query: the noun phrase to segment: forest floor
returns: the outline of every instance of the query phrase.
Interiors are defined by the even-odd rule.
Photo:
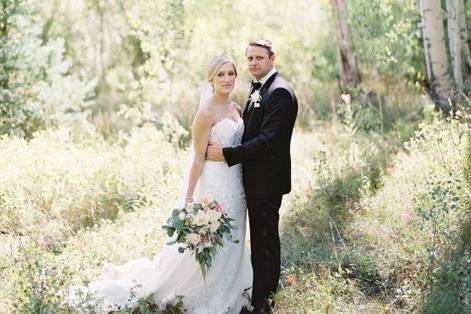
[[[471,281],[452,280],[449,274],[464,273],[467,279],[469,250],[453,245],[466,226],[469,204],[466,190],[458,188],[460,180],[464,180],[467,124],[444,122],[430,118],[423,126],[396,128],[387,133],[362,133],[347,125],[321,122],[309,133],[295,132],[292,145],[293,167],[293,191],[284,199],[281,211],[282,273],[279,292],[274,296],[276,313],[377,313],[435,311],[452,306],[456,313],[469,308]],[[102,215],[76,219],[83,209],[57,215],[53,209],[65,200],[46,189],[30,190],[38,204],[48,204],[49,210],[38,216],[26,211],[16,219],[1,213],[0,256],[0,313],[69,313],[61,304],[61,292],[70,284],[88,282],[96,278],[104,262],[122,263],[139,256],[152,257],[164,243],[165,236],[161,227],[179,194],[181,178],[180,164],[174,163],[185,154],[178,150],[161,155],[164,144],[143,145],[156,136],[144,133],[137,136],[131,136],[115,147],[82,141],[69,143],[76,150],[64,148],[69,154],[93,156],[77,173],[90,173],[83,177],[79,187],[62,187],[76,196],[71,201],[73,205],[84,202],[83,208],[113,208]],[[435,200],[437,181],[447,192],[439,202],[456,205],[448,208],[445,215],[423,214],[437,206],[426,202]],[[4,209],[25,205],[17,198],[19,182],[2,189]],[[37,178],[56,172],[61,180],[76,180],[77,174],[67,170],[61,177],[60,172],[70,166],[56,162]],[[159,313],[163,312],[144,302],[134,313]],[[180,313],[182,305],[166,309],[165,313]],[[149,171],[149,158],[161,154]],[[461,168],[450,177],[448,167]],[[82,192],[92,182],[96,185],[94,190]],[[34,143],[22,147],[26,152],[34,149]],[[439,164],[439,154],[444,154],[448,160]],[[452,284],[459,286],[452,291],[442,288]],[[18,142],[11,148],[3,142],[4,149],[18,149]],[[7,164],[7,157],[0,155],[0,164]],[[138,184],[145,188],[127,193]],[[95,190],[99,190],[94,204],[88,201],[95,196]],[[457,258],[447,259],[445,252]],[[110,203],[122,205],[117,210]],[[22,167],[18,160],[14,170]],[[50,178],[37,185],[43,187]],[[6,199],[11,201],[10,207],[5,206]],[[34,166],[29,174],[39,171]],[[103,151],[112,152],[107,158]],[[50,154],[58,155],[52,148]],[[410,139],[407,144],[401,139]]]

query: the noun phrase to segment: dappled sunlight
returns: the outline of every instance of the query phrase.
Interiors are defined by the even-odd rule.
[[[280,210],[281,274],[278,291],[273,297],[275,313],[466,313],[471,309],[471,129],[471,72],[470,59],[471,1],[357,0],[276,1],[150,0],[28,0],[22,1],[0,0],[0,245],[0,313],[70,313],[76,310],[65,306],[64,299],[71,285],[87,285],[98,278],[105,263],[121,264],[143,256],[152,258],[169,241],[162,226],[188,187],[184,180],[188,168],[195,116],[203,97],[201,88],[226,100],[208,114],[237,117],[233,102],[245,109],[252,78],[246,51],[249,41],[262,40],[269,45],[257,47],[263,57],[274,50],[274,67],[294,90],[299,105],[290,148],[292,191],[284,196]],[[294,108],[258,92],[259,127],[245,121],[246,131],[260,137],[265,158],[274,164],[259,164],[266,173],[281,165],[278,137],[262,140],[267,128],[286,122],[277,113]],[[220,93],[218,80],[206,78],[208,61],[223,54],[232,57],[237,71],[232,72],[230,88]],[[167,307],[143,297],[135,309],[121,308],[116,313],[183,313],[185,299]],[[267,195],[272,195],[269,185],[288,182],[267,177]],[[251,297],[245,290],[244,301]]]

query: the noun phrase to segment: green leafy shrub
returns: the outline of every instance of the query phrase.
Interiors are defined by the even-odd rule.
[[[342,128],[336,132],[336,140],[328,133],[319,134],[324,140],[321,146],[311,139],[311,146],[305,145],[313,161],[303,164],[303,169],[314,175],[303,192],[295,192],[288,206],[290,211],[283,223],[283,265],[287,268],[282,279],[286,283],[287,276],[296,275],[298,284],[282,283],[285,289],[279,294],[281,310],[288,310],[291,304],[303,304],[313,311],[366,312],[411,311],[441,313],[451,306],[457,313],[469,311],[469,253],[470,225],[469,158],[471,149],[466,139],[469,132],[468,124],[457,119],[445,121],[431,113],[427,107],[425,114],[427,118],[409,141],[404,146],[396,138],[398,130],[387,132],[387,140],[383,143],[380,137],[356,130],[352,114],[347,117]],[[388,169],[388,152],[399,152]],[[344,286],[343,295],[336,294],[334,286]],[[328,292],[323,301],[318,300],[325,288]],[[406,147],[404,152],[394,145]],[[319,272],[325,275],[320,279]]]
[[[120,133],[115,142],[108,142],[94,132],[77,133],[63,129],[38,132],[30,142],[14,136],[2,136],[1,143],[0,165],[5,170],[0,173],[0,229],[2,233],[0,251],[0,299],[0,311],[10,312],[15,305],[19,312],[57,312],[64,289],[71,284],[80,284],[95,279],[101,265],[107,261],[120,263],[138,256],[154,254],[162,244],[162,224],[168,209],[175,205],[181,186],[181,165],[177,160],[185,161],[186,152],[178,147],[179,136],[184,134],[177,125],[167,124],[164,130],[157,130],[152,124],[146,124],[139,128],[135,128],[128,134]],[[143,314],[146,308],[144,303],[142,307]]]
[[[467,262],[463,236],[469,219],[470,195],[466,182],[466,158],[468,125],[457,120],[446,121],[436,118],[429,123],[425,123],[407,145],[408,154],[399,154],[395,163],[394,170],[385,181],[384,186],[376,196],[368,200],[362,213],[357,216],[355,226],[352,230],[356,246],[368,252],[378,267],[384,293],[397,307],[408,311],[423,307],[424,312],[439,312],[447,306],[453,304],[454,308],[464,310],[467,306],[463,298],[457,296],[466,294],[467,273],[461,270]],[[463,279],[453,283],[453,273]]]
[[[92,225],[101,219],[113,219],[124,212],[151,205],[175,188],[172,183],[180,178],[180,165],[175,162],[181,152],[174,148],[173,144],[167,141],[168,137],[149,124],[128,134],[120,134],[118,141],[111,145],[92,132],[78,136],[64,129],[39,132],[30,142],[16,137],[3,137],[0,141],[0,164],[3,170],[0,175],[0,230],[7,232],[22,233],[37,232],[51,234],[55,238],[68,235],[79,228]]]
[[[43,24],[39,13],[42,2],[35,0],[27,1],[3,1],[0,22],[2,26],[0,41],[0,134],[15,134],[27,138],[31,138],[36,130],[51,126],[60,124],[64,126],[89,128],[90,124],[87,119],[90,113],[88,109],[91,104],[87,99],[92,94],[94,86],[93,81],[89,83],[80,80],[78,76],[69,72],[71,62],[64,57],[65,50],[62,38],[55,38],[48,41],[42,39]]]
[[[61,253],[61,248],[51,244],[47,247],[45,253],[34,241],[30,241],[20,247],[13,271],[15,280],[14,284],[15,290],[15,298],[14,302],[17,313],[56,313],[60,312],[62,300],[61,289],[68,280],[71,275],[70,271],[67,267],[66,261],[56,256]]]

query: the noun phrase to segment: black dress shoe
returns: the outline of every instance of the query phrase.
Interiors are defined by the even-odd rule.
[[[267,306],[268,307],[254,309],[253,314],[273,314],[274,312],[272,308]]]
[[[239,314],[250,314],[254,312],[250,311],[244,306],[241,310]]]

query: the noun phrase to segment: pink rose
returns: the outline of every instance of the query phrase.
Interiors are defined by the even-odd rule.
[[[207,196],[202,197],[201,202],[203,205],[205,207],[215,199],[211,196],[207,195]]]
[[[224,211],[225,211],[223,206],[219,204],[217,204],[214,209],[215,210],[220,213],[224,213]]]
[[[203,235],[201,237],[201,242],[204,243],[209,242],[209,235],[207,234]]]

